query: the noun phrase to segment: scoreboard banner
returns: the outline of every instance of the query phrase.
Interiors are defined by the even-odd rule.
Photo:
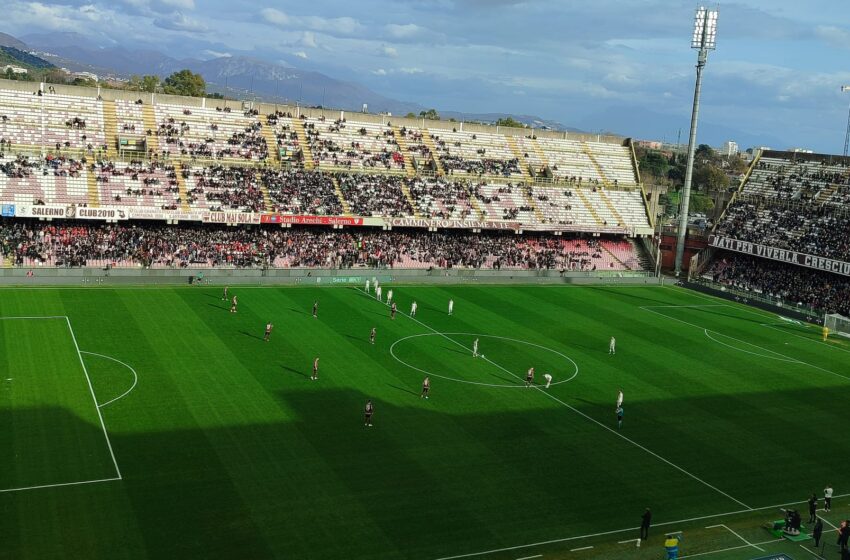
[[[739,240],[729,237],[712,235],[709,239],[709,245],[716,248],[723,249],[796,265],[846,276],[850,276],[850,263],[838,260],[801,253],[787,249],[782,249]]]

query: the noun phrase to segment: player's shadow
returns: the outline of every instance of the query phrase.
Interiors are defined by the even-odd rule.
[[[447,351],[459,354],[466,355],[471,355],[469,351],[464,351],[457,348],[453,348],[448,346],[442,346],[443,349]]]
[[[289,310],[295,313],[302,314],[307,314],[307,312],[296,308],[289,308]]]
[[[348,334],[344,334],[345,337],[360,343],[370,344],[367,338],[361,336],[359,337],[354,335]]]
[[[241,334],[248,337],[263,341],[263,337],[257,335],[249,332],[247,331],[240,331],[240,335]]]
[[[306,373],[290,367],[285,365],[280,366],[283,370],[291,372],[301,376],[305,378],[309,377]]]
[[[407,388],[396,385],[390,384],[389,386],[400,391],[410,394],[414,396],[419,396],[419,393],[417,393]]]
[[[217,309],[226,310],[230,309],[229,308],[228,306],[217,305],[212,303],[207,303],[207,305],[213,307]]]

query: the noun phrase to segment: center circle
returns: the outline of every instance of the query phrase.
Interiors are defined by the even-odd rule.
[[[473,381],[456,378],[451,376],[438,374],[410,364],[400,358],[395,352],[396,346],[403,342],[413,339],[436,336],[445,338],[452,343],[464,348],[471,353],[471,349],[449,337],[454,336],[467,336],[471,337],[504,340],[536,348],[556,355],[566,360],[572,365],[574,370],[568,378],[554,382],[550,385],[557,385],[571,381],[578,375],[579,367],[573,359],[561,352],[542,345],[515,338],[477,333],[438,333],[425,333],[407,336],[397,340],[390,346],[390,354],[396,361],[409,368],[431,376],[451,381],[468,384],[491,387],[525,387],[518,382],[524,381],[524,377],[517,376],[518,384],[506,383],[502,384]],[[480,354],[480,358],[497,368],[502,368]]]

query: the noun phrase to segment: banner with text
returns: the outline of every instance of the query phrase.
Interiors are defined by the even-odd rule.
[[[126,208],[122,207],[115,207],[97,208],[69,205],[14,205],[15,216],[29,218],[104,220],[112,221],[129,219],[129,215]]]
[[[519,222],[470,220],[448,219],[406,218],[385,218],[384,221],[388,226],[397,227],[426,228],[451,229],[483,229],[506,230],[516,230],[522,227]]]
[[[709,244],[714,247],[729,250],[754,256],[797,265],[847,276],[850,276],[850,263],[828,258],[816,256],[785,249],[781,249],[721,236],[712,235],[709,239]]]
[[[261,219],[262,223],[279,224],[312,225],[329,225],[360,226],[367,225],[366,219],[358,217],[336,216],[291,215],[269,214],[264,214]],[[383,225],[380,221],[378,225]]]
[[[228,224],[257,224],[261,223],[261,214],[250,212],[228,211],[222,211],[220,212],[204,212],[202,215],[202,221],[207,223]]]

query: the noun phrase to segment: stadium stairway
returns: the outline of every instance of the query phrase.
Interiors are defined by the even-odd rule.
[[[95,207],[100,207],[100,197],[99,186],[96,180],[96,173],[90,169],[86,173],[86,178],[88,190],[88,206]]]
[[[522,193],[527,204],[533,209],[536,219],[538,223],[545,223],[545,217],[540,209],[535,205],[533,197],[532,188],[529,186],[521,186]]]
[[[432,135],[429,130],[425,129],[422,135],[423,141],[430,151],[431,153],[431,158],[435,165],[435,168],[438,176],[446,175],[444,170],[437,154],[436,144],[435,143]]]
[[[466,183],[464,183],[464,187],[469,194],[469,200],[471,205],[478,215],[478,219],[483,221],[487,220],[487,215],[479,203],[479,200],[474,196]]]
[[[653,264],[651,259],[647,252],[643,247],[643,245],[636,242],[634,238],[629,238],[628,242],[633,246],[634,250],[642,269],[645,270],[653,270]]]
[[[531,142],[532,147],[544,168],[549,168],[549,160],[545,153],[534,138]]]
[[[617,221],[618,225],[619,224],[625,225],[626,223],[621,214],[617,210],[615,206],[607,195],[604,191],[600,190],[599,193],[601,198],[608,209]]]
[[[814,204],[821,204],[827,201],[835,192],[838,188],[838,185],[834,184],[830,184],[827,188],[825,188],[818,192],[818,193],[814,200]]]
[[[105,133],[107,148],[107,157],[114,162],[118,157],[117,143],[118,139],[118,130],[116,105],[114,101],[103,101],[103,108],[104,132]]]
[[[578,193],[578,196],[582,203],[593,218],[598,226],[602,226],[604,222],[600,217],[593,206],[590,202],[587,197],[584,193],[582,188],[576,188],[574,192]]]
[[[183,177],[183,166],[181,162],[177,161],[175,164],[175,169],[176,181],[178,188],[178,192],[181,202],[181,210],[187,213],[190,209],[190,206],[184,178]]]
[[[612,259],[621,266],[623,270],[632,270],[632,268],[630,267],[620,259],[611,251],[608,248],[604,243],[600,243],[599,245],[605,253],[607,253],[610,257]]]
[[[598,162],[595,157],[592,151],[585,141],[582,141],[582,151],[588,158],[594,167],[603,184],[607,189],[611,184],[604,172],[603,168]]]
[[[153,106],[149,105],[143,105],[142,108],[143,118],[143,122],[146,130],[150,130],[152,135],[146,136],[148,143],[147,147],[155,153],[159,153],[159,142],[156,133],[158,129]]]
[[[274,129],[272,125],[268,123],[268,116],[265,117],[265,122],[261,122],[261,132],[266,142],[269,154],[273,154],[270,158],[275,167],[279,167],[281,162],[280,159],[280,152],[277,145],[277,138],[274,132]],[[268,203],[268,197],[267,200],[267,205]]]
[[[531,175],[529,171],[529,167],[523,154],[519,148],[514,137],[512,136],[506,136],[507,142],[513,153],[519,163],[519,167],[524,181],[531,180]]]
[[[418,210],[408,185],[406,181],[401,181],[401,189],[406,199],[414,211],[414,215],[417,219],[422,217]]]
[[[351,210],[350,205],[344,196],[342,191],[338,180],[336,176],[332,176],[332,182],[334,186],[335,192],[341,204],[345,215],[351,215]]]
[[[405,137],[401,134],[400,129],[394,125],[392,127],[393,133],[401,151],[403,157],[407,177],[414,177],[416,172],[414,167],[412,158],[409,151]]]
[[[306,134],[303,123],[301,119],[296,118],[292,120],[292,124],[298,138],[299,146],[301,147],[303,156],[303,165],[306,170],[313,170],[315,167],[313,156]],[[342,200],[341,195],[339,200]]]

